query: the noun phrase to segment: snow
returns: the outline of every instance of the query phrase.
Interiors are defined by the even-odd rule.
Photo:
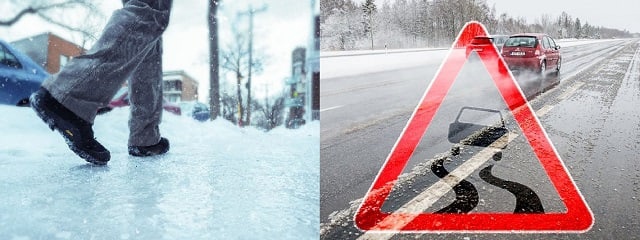
[[[621,41],[621,39],[577,39],[573,38],[575,39],[562,39],[556,40],[556,43],[560,45],[562,47],[566,47],[582,45],[596,43],[602,43],[612,41]]]
[[[422,48],[418,49],[399,49],[386,51],[382,50],[337,51],[323,52],[321,54],[320,62],[322,71],[321,78],[326,79],[352,76],[411,68],[430,65],[439,66],[448,53],[449,49],[435,48]],[[624,41],[620,39],[562,39],[557,42],[562,47],[571,47],[581,45],[606,42],[611,41]]]
[[[88,164],[71,152],[57,132],[50,131],[31,109],[0,105],[0,133],[0,197],[0,239],[316,239],[319,233],[319,122],[315,121],[297,130],[280,128],[266,133],[252,128],[240,129],[223,120],[201,123],[187,117],[176,116],[165,112],[160,132],[171,141],[171,150],[166,155],[148,158],[131,157],[127,154],[128,120],[128,108],[119,108],[97,118],[94,127],[97,139],[111,151],[112,157],[106,168]]]
[[[321,78],[325,79],[360,75],[370,73],[389,71],[422,66],[426,65],[435,64],[439,65],[442,60],[448,53],[448,49],[444,50],[422,51],[382,54],[368,54],[364,53],[358,54],[345,55],[337,57],[320,57],[321,73]]]
[[[335,57],[339,56],[360,55],[382,54],[395,53],[410,52],[429,51],[448,50],[448,48],[411,48],[409,49],[398,49],[376,50],[356,50],[334,51],[322,51],[320,54],[321,57]]]

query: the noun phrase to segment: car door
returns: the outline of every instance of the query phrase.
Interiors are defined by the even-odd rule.
[[[19,97],[23,92],[19,84],[18,79],[21,76],[18,76],[22,67],[15,56],[5,47],[0,43],[0,103],[9,104],[13,105],[19,101]]]
[[[548,36],[544,36],[543,40],[544,44],[543,45],[545,49],[545,54],[547,58],[547,69],[556,68],[558,61],[558,51],[555,47],[555,44],[552,44],[552,40]]]
[[[554,39],[550,37],[548,37],[550,44],[551,47],[553,51],[552,52],[554,56],[555,60],[555,65],[560,64],[561,60],[560,47],[556,44]]]
[[[39,88],[44,79],[48,76],[43,68],[42,69],[36,64],[31,61],[28,57],[9,45],[3,42],[0,42],[0,102],[3,103],[13,105],[25,105],[28,101],[29,96]]]

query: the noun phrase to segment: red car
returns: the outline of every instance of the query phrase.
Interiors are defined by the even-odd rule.
[[[466,48],[466,53],[467,57],[469,55],[471,51],[481,51],[484,49],[481,47],[493,44],[498,49],[496,50],[501,51],[502,48],[504,43],[508,38],[508,36],[502,35],[493,35],[489,36],[480,36],[474,37],[471,42]]]
[[[530,70],[540,74],[544,77],[552,69],[556,74],[559,74],[561,66],[561,61],[560,46],[556,44],[554,40],[546,34],[538,33],[524,33],[510,36],[505,43],[502,50],[502,56],[510,69],[515,70]]]
[[[129,106],[129,96],[127,87],[124,87],[119,90],[111,101],[108,106],[104,107],[98,109],[98,114],[102,114],[108,112],[117,107]],[[181,115],[181,110],[179,106],[170,102],[163,98],[163,106],[162,106],[164,110],[172,113],[177,115]]]
[[[483,46],[489,46],[493,44],[492,42],[492,38],[491,37],[483,36],[477,36],[479,37],[474,37],[471,42],[471,43],[466,46],[466,53],[467,57],[472,51],[478,51],[476,52],[483,51]]]

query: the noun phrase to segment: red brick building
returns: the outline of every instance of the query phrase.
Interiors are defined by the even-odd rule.
[[[72,58],[82,54],[87,51],[80,46],[75,44],[49,32],[12,42],[11,44],[24,53],[31,57],[35,62],[39,64],[48,72],[52,74],[59,72],[62,66],[63,66]]]
[[[169,101],[174,103],[178,103],[182,101],[191,101],[198,100],[198,81],[197,81],[186,73],[185,71],[180,70],[178,71],[167,71],[163,72],[163,94],[165,98]]]

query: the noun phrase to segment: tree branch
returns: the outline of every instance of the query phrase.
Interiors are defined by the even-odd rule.
[[[34,14],[49,22],[53,24],[71,31],[78,32],[90,38],[95,39],[95,35],[83,29],[72,27],[61,22],[57,21],[43,13],[48,10],[59,8],[65,8],[72,7],[75,5],[83,6],[87,8],[90,12],[99,13],[96,6],[88,1],[84,0],[68,0],[62,2],[46,5],[33,7],[33,6],[28,7],[22,10],[12,18],[8,20],[0,20],[0,26],[11,26],[17,22],[23,17],[28,14]]]
[[[10,26],[12,25],[22,18],[24,15],[29,14],[35,14],[41,11],[43,11],[49,9],[61,7],[65,7],[69,5],[83,3],[82,1],[78,0],[71,0],[69,1],[41,6],[35,7],[31,7],[31,6],[22,10],[15,16],[9,20],[4,21],[0,19],[0,26]]]
[[[17,22],[19,20],[25,15],[28,14],[32,14],[37,12],[37,9],[30,7],[25,9],[24,9],[17,14],[17,15],[10,19],[5,21],[4,20],[0,20],[0,26],[10,26]]]
[[[59,22],[40,12],[35,13],[40,17],[46,21],[50,23],[68,30],[80,33],[87,37],[88,37],[94,40],[97,38],[91,33],[86,30],[70,26],[66,24]]]

